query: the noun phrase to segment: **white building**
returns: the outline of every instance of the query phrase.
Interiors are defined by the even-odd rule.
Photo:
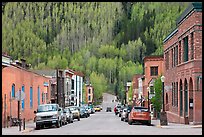
[[[83,82],[83,77],[84,75],[82,73],[78,72],[75,71],[73,76],[72,77],[71,84],[72,82],[71,86],[72,84],[71,89],[71,96],[70,94],[71,105],[77,106],[81,106],[83,100],[82,99]]]

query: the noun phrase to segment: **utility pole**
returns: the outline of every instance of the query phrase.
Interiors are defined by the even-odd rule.
[[[19,93],[18,106],[18,115],[19,127],[19,131],[21,131],[21,106],[20,108],[21,104],[21,90],[19,88]]]
[[[58,69],[56,69],[56,75],[57,87],[57,102],[55,103],[59,104],[58,100],[59,92],[58,86],[59,82],[58,81]]]

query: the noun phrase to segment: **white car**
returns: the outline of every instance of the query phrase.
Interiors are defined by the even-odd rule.
[[[35,115],[36,115],[35,119],[36,125],[36,129],[39,129],[44,127],[45,126],[50,126],[54,125],[58,128],[62,126],[61,111],[61,109],[60,109],[58,104],[43,104],[38,106],[37,111],[34,111]]]

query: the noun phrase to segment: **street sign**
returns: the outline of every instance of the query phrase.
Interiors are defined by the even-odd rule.
[[[19,100],[24,100],[25,98],[25,93],[24,92],[20,90],[20,91],[17,92],[15,98],[16,96],[16,100],[21,101]],[[21,94],[22,95],[20,95],[20,94]],[[20,97],[21,96],[21,99]]]

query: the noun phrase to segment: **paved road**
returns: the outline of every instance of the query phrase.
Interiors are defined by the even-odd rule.
[[[152,126],[143,125],[139,124],[130,125],[126,122],[121,121],[119,117],[115,115],[113,111],[111,112],[106,112],[104,107],[109,106],[113,106],[117,103],[109,100],[110,98],[111,100],[113,96],[104,95],[109,97],[107,97],[103,98],[105,99],[103,103],[103,109],[101,112],[97,112],[93,114],[88,118],[83,118],[82,117],[80,121],[75,120],[73,123],[63,126],[60,128],[50,128],[38,130],[34,130],[30,132],[24,133],[21,134],[28,135],[202,135],[202,128],[193,128],[193,127],[189,125],[177,124],[169,123],[169,126],[159,127],[159,121],[157,120],[152,120]],[[13,132],[9,132],[10,135]],[[2,133],[5,134],[5,132]]]

